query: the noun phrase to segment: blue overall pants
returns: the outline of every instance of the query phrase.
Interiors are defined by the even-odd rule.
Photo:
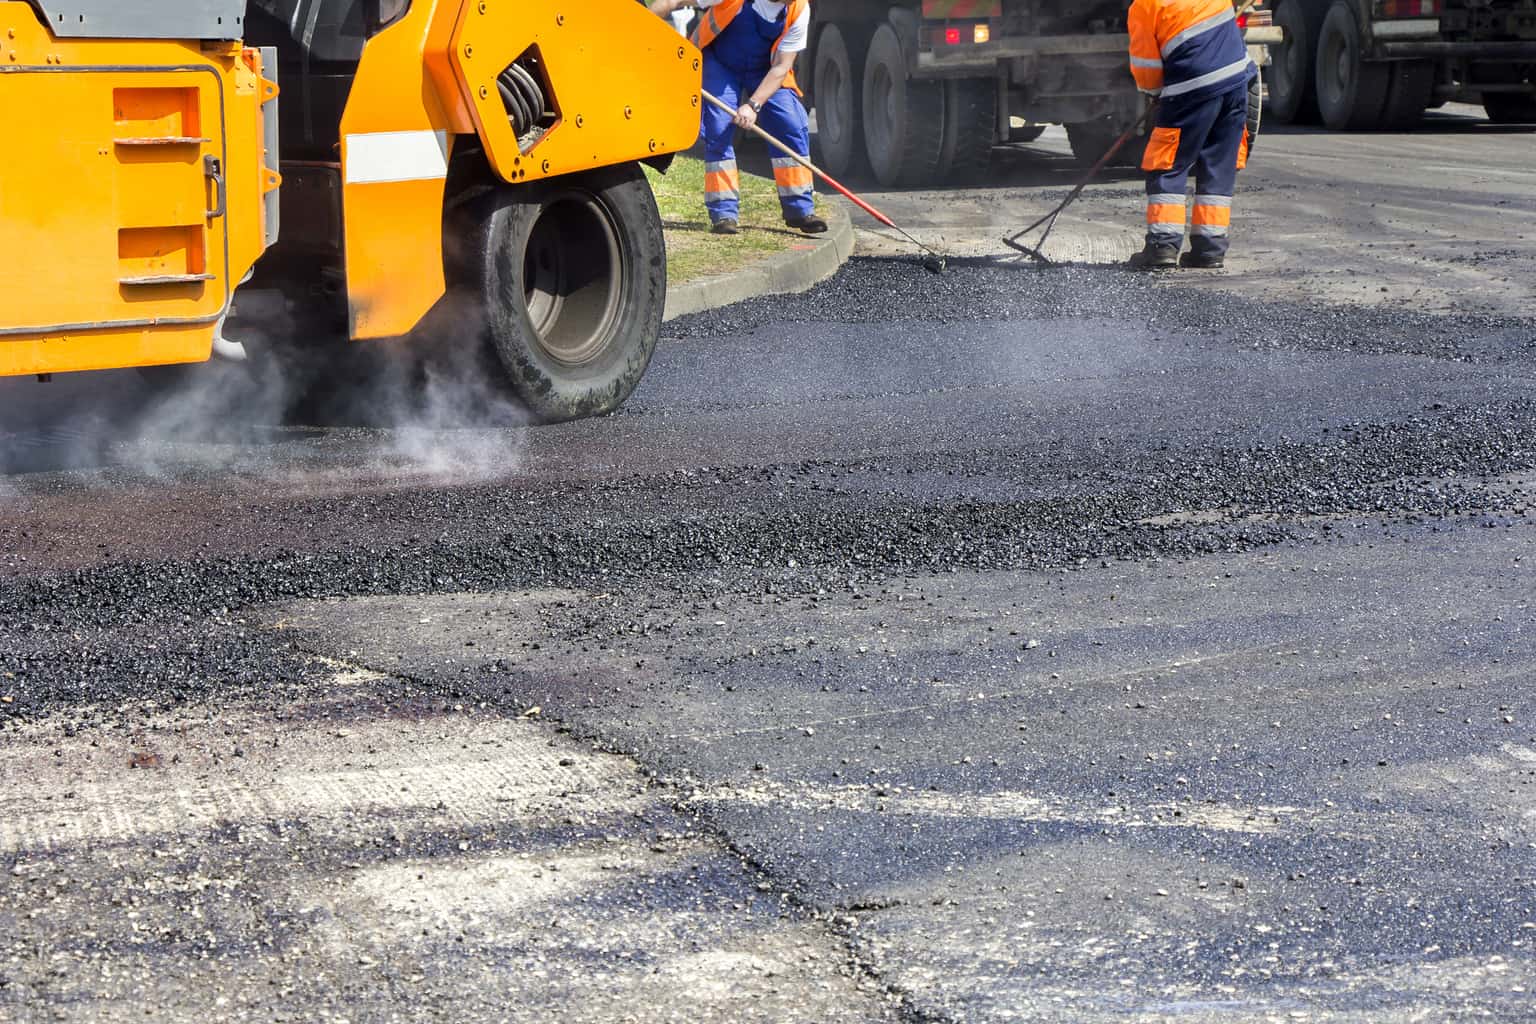
[[[1224,256],[1228,249],[1231,208],[1237,171],[1246,163],[1248,83],[1245,79],[1214,95],[1177,97],[1161,102],[1142,166],[1147,173],[1147,244],[1181,247],[1185,230],[1187,182],[1192,172],[1196,180],[1196,193],[1190,228],[1190,250],[1198,256]]]
[[[703,87],[734,110],[751,97],[769,70],[774,44],[784,30],[784,11],[774,23],[759,17],[748,3],[704,51]],[[730,115],[710,104],[703,105],[700,135],[706,150],[705,202],[712,224],[726,218],[739,219],[739,179],[733,144],[735,128]],[[766,132],[803,156],[809,157],[809,130],[807,113],[795,91],[782,87],[762,106],[757,123]],[[771,162],[785,221],[797,221],[814,213],[812,173],[789,158],[775,155]]]

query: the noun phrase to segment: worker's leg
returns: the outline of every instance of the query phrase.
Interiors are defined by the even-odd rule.
[[[800,98],[789,88],[781,88],[764,105],[759,115],[758,124],[766,132],[802,156],[809,157],[809,140],[808,117]],[[771,154],[774,177],[785,221],[793,225],[797,225],[813,215],[813,176],[811,171],[791,158],[775,151]]]
[[[1190,247],[1192,265],[1220,266],[1228,250],[1232,199],[1234,194],[1236,175],[1244,156],[1247,114],[1247,83],[1220,96],[1215,119],[1195,162],[1196,194],[1192,217]]]
[[[711,104],[702,107],[700,136],[705,148],[705,203],[712,224],[739,219],[739,180],[733,144],[735,128],[730,115]],[[738,88],[733,76],[714,60],[706,49],[704,56],[703,87],[734,110],[738,104]]]
[[[1142,166],[1146,172],[1147,212],[1146,254],[1156,252],[1163,258],[1169,250],[1175,255],[1182,246],[1185,227],[1188,177],[1202,150],[1215,110],[1211,100],[1184,101],[1172,100],[1159,106],[1156,125],[1146,148]]]

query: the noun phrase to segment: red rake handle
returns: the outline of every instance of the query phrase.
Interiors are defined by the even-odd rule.
[[[749,129],[772,146],[810,171],[882,224],[893,229],[901,229],[889,218],[811,162],[771,135],[754,124]],[[701,91],[703,97],[711,104],[734,117],[737,111],[707,91]]]

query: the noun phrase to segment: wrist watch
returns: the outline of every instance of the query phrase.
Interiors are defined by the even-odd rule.
[[[746,104],[752,109],[755,114],[760,114],[762,107],[762,105],[749,99]]]

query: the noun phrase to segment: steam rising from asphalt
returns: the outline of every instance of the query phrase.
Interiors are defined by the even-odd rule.
[[[501,391],[493,374],[465,343],[440,342],[438,351],[424,352],[403,342],[314,346],[327,355],[276,361],[259,353],[273,351],[244,331],[241,337],[256,356],[247,364],[218,363],[137,371],[60,375],[47,384],[28,379],[0,380],[0,471],[13,474],[55,470],[126,469],[163,478],[212,469],[328,487],[369,480],[385,482],[472,482],[511,475],[520,469],[527,415],[517,403]],[[0,477],[0,497],[14,497],[24,490],[20,476]],[[281,461],[270,454],[271,444],[286,444]],[[293,331],[291,323],[273,329]]]

